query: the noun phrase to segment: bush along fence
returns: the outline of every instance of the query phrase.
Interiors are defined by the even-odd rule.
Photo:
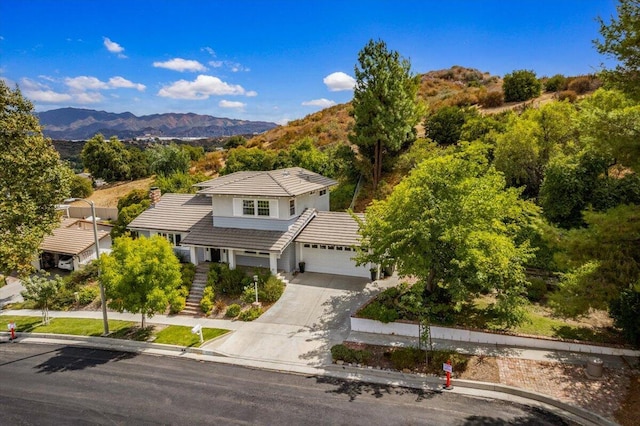
[[[507,335],[503,334],[477,331],[431,325],[430,330],[432,339],[437,339],[486,344],[492,344],[513,347],[524,347],[542,349],[605,355],[628,356],[636,357],[640,356],[640,350],[636,350],[570,342],[548,339]],[[419,338],[419,328],[417,323],[401,322],[384,323],[379,321],[361,318],[351,317],[350,321],[351,331],[413,337]]]

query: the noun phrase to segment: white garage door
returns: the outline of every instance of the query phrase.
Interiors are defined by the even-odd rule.
[[[301,248],[302,252],[302,257],[305,262],[305,270],[311,272],[315,272],[342,275],[363,277],[370,278],[370,272],[368,266],[356,266],[355,262],[351,258],[355,256],[355,252],[347,247],[331,246],[312,244],[303,244]]]

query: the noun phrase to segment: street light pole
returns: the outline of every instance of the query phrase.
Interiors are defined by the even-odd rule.
[[[100,252],[96,214],[95,209],[95,205],[93,201],[80,198],[73,198],[65,200],[67,202],[82,201],[90,205],[92,217],[95,248],[97,261],[98,261],[98,280],[100,292],[103,321],[103,325],[104,331],[103,335],[105,336],[109,335],[109,329],[107,313],[106,301],[106,297],[103,284],[100,279],[100,264],[99,266]]]

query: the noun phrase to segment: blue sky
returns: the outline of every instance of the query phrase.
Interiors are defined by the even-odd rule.
[[[17,83],[39,112],[69,106],[141,115],[169,112],[191,112],[224,117],[285,123],[336,103],[343,103],[352,99],[353,72],[359,50],[371,39],[381,39],[411,61],[414,74],[460,65],[501,76],[516,69],[532,69],[540,76],[557,74],[574,75],[594,72],[608,59],[598,54],[591,43],[598,35],[597,15],[607,19],[615,13],[616,0],[523,0],[321,1],[107,0],[1,0],[0,5],[0,77],[12,85]]]

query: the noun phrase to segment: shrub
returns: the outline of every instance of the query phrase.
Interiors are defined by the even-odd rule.
[[[217,284],[215,286],[216,292],[220,294],[237,295],[241,295],[243,292],[245,284],[242,282],[247,278],[244,272],[238,269],[230,269],[225,265],[220,272],[220,277]],[[251,281],[250,277],[248,281]]]
[[[78,303],[82,306],[87,305],[94,301],[98,297],[99,293],[99,288],[96,286],[84,286],[79,289],[78,294]]]
[[[216,286],[218,283],[221,270],[222,266],[220,264],[212,263],[208,272],[207,279],[207,285],[210,286]]]
[[[241,306],[237,304],[232,304],[227,307],[226,313],[225,311],[225,316],[230,318],[234,318],[238,316],[241,310]]]
[[[535,72],[528,70],[517,70],[505,75],[503,81],[503,86],[504,98],[506,102],[519,102],[528,100],[539,96],[541,91],[541,83],[536,77]]]
[[[252,321],[258,318],[263,312],[262,308],[257,306],[252,306],[252,307],[244,311],[240,312],[239,317],[240,321]]]
[[[532,278],[527,289],[527,297],[530,301],[535,302],[540,302],[546,296],[547,290],[547,284],[543,279],[539,278]]]
[[[486,108],[492,108],[502,106],[504,103],[504,95],[502,91],[497,90],[493,90],[482,94],[479,97],[479,101],[480,105]]]
[[[373,301],[363,308],[358,314],[362,317],[387,323],[396,321],[399,317],[398,312],[394,309],[386,306],[382,304],[378,301]]]
[[[575,102],[577,99],[577,93],[571,90],[567,90],[560,92],[557,95],[557,100],[562,101],[566,100],[571,103]]]
[[[208,314],[210,313],[214,305],[214,301],[215,295],[213,288],[207,285],[204,290],[202,298],[200,302],[200,308],[203,313]]]
[[[259,296],[261,300],[267,303],[273,303],[277,301],[282,295],[284,291],[284,283],[275,276],[270,276],[266,281],[262,292],[259,291]]]
[[[182,311],[186,306],[186,299],[184,296],[178,294],[178,295],[174,296],[170,302],[170,313],[172,314],[176,314]]]
[[[372,352],[365,350],[358,350],[349,348],[341,344],[339,344],[332,347],[331,350],[332,357],[334,361],[341,360],[348,363],[352,363],[367,364],[372,356]]]
[[[545,84],[545,92],[557,92],[566,89],[567,85],[567,81],[566,77],[561,74],[557,74],[546,80]]]
[[[417,364],[425,360],[425,351],[418,348],[412,347],[406,347],[404,348],[398,348],[394,350],[391,354],[390,360],[394,366],[397,370],[409,369],[413,369]]]
[[[226,308],[227,307],[226,303],[222,300],[218,300],[216,301],[215,302],[215,306],[216,312],[223,312]]]
[[[620,293],[619,297],[611,302],[609,312],[610,316],[614,319],[614,326],[621,328],[626,339],[632,344],[636,346],[640,346],[640,292],[635,291],[630,289],[626,289]]]
[[[92,281],[96,281],[98,277],[98,263],[94,260],[89,263],[81,269],[73,271],[67,278],[69,286],[73,288],[87,284]]]
[[[573,91],[578,94],[583,94],[591,90],[591,79],[588,77],[578,77],[571,80],[568,84],[567,89]]]
[[[196,267],[193,263],[182,263],[181,266],[182,281],[182,285],[188,289],[186,290],[190,290],[193,283],[195,277]]]

